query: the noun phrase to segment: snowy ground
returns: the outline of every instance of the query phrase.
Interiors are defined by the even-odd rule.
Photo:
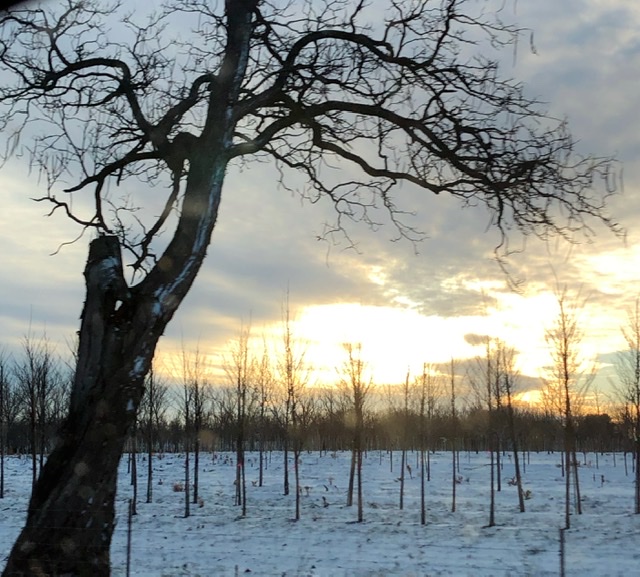
[[[131,576],[354,576],[543,576],[560,574],[559,529],[564,523],[564,487],[558,455],[531,454],[525,475],[525,487],[532,495],[525,514],[518,513],[516,488],[506,483],[513,474],[511,459],[505,457],[502,492],[497,495],[496,527],[487,528],[489,496],[488,455],[463,453],[460,457],[462,483],[457,485],[457,512],[451,513],[451,456],[443,452],[432,455],[432,481],[427,484],[428,525],[420,526],[419,501],[420,487],[415,454],[409,454],[414,479],[407,478],[404,511],[399,511],[399,454],[395,452],[393,473],[388,453],[369,452],[364,462],[365,523],[356,524],[356,509],[345,507],[349,454],[303,454],[301,467],[302,519],[293,523],[294,496],[282,496],[282,454],[272,453],[262,488],[253,485],[258,478],[257,455],[249,455],[247,469],[248,517],[240,518],[240,510],[233,505],[235,465],[232,455],[202,456],[200,492],[204,506],[194,505],[190,518],[184,518],[184,493],[173,492],[173,484],[183,479],[183,458],[168,454],[155,461],[154,503],[145,504],[146,464],[140,456],[138,514],[132,521]],[[566,576],[595,576],[640,575],[640,516],[633,515],[633,479],[630,460],[626,473],[622,455],[608,454],[596,457],[590,453],[580,469],[584,514],[572,516],[572,529],[566,533]],[[30,478],[29,460],[11,457],[6,464],[6,497],[1,501],[0,554],[5,559],[23,521]],[[125,458],[122,462],[118,500],[118,523],[112,546],[113,577],[125,576],[128,501],[132,493]]]

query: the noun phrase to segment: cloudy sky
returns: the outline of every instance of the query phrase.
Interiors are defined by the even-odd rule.
[[[280,326],[283,300],[287,288],[299,338],[309,343],[308,357],[321,369],[319,378],[330,379],[341,360],[340,342],[359,341],[377,382],[402,382],[408,368],[417,372],[424,362],[441,363],[452,357],[469,358],[481,353],[472,335],[489,335],[505,339],[520,351],[520,366],[529,387],[535,387],[543,365],[549,361],[543,333],[555,316],[554,290],[565,285],[585,303],[580,319],[584,328],[584,356],[600,360],[601,386],[606,388],[615,352],[624,346],[619,328],[625,323],[626,312],[640,292],[640,233],[635,224],[640,215],[640,145],[638,114],[640,96],[640,4],[634,0],[537,0],[513,2],[508,13],[520,26],[532,28],[536,54],[529,51],[529,37],[523,37],[517,51],[504,55],[504,75],[524,81],[528,93],[548,102],[553,115],[567,117],[581,152],[615,156],[623,163],[624,191],[611,202],[610,212],[627,230],[626,242],[597,226],[593,243],[570,244],[512,237],[512,247],[525,249],[509,258],[508,269],[512,279],[522,281],[515,293],[492,255],[499,236],[487,226],[490,219],[484,209],[461,209],[455,199],[422,195],[416,223],[429,237],[415,247],[407,242],[394,242],[391,227],[374,232],[361,225],[348,229],[358,250],[317,240],[330,216],[330,206],[310,205],[278,187],[273,172],[266,164],[255,165],[243,171],[231,170],[226,184],[220,218],[205,265],[195,285],[160,344],[160,355],[169,356],[181,348],[200,348],[216,365],[228,342],[250,318],[255,334],[272,333]],[[14,352],[31,324],[33,333],[45,332],[62,353],[76,330],[84,296],[82,273],[87,246],[86,239],[52,252],[79,232],[62,217],[44,218],[46,208],[29,200],[45,191],[25,158],[16,158],[0,172],[0,255],[0,345]]]

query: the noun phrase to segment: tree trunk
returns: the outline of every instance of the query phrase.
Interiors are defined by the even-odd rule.
[[[509,427],[509,432],[511,439],[514,463],[516,483],[518,494],[519,512],[525,513],[524,493],[522,485],[522,474],[521,474],[519,457],[518,442],[515,425],[515,419],[511,397],[511,390],[510,386],[507,390],[507,415]]]
[[[425,490],[425,449],[423,444],[420,450],[420,476],[421,480],[420,493],[421,524],[422,525],[426,525],[426,513]]]
[[[575,494],[576,504],[575,502],[576,513],[580,515],[582,514],[582,509],[580,489],[578,464],[577,457],[574,444],[574,448],[572,452],[573,463],[573,467],[575,490]]]
[[[288,463],[289,443],[288,432],[286,429],[285,433],[284,444],[284,480],[283,478],[284,486],[284,494],[285,496],[289,495],[289,472]]]
[[[247,506],[246,483],[246,469],[245,465],[244,450],[243,455],[241,473],[242,498],[242,516],[246,518],[247,512]]]
[[[29,402],[30,404],[30,443],[32,467],[32,487],[35,487],[37,479],[37,453],[36,438],[37,436],[35,396],[31,389]],[[33,383],[29,386],[34,387]]]
[[[454,513],[456,512],[456,486],[457,482],[456,477],[456,453],[455,440],[452,440],[452,499],[451,512]]]
[[[193,486],[194,486],[192,499],[194,504],[198,504],[199,494],[199,478],[200,444],[200,426],[196,424],[196,429],[194,433],[194,467]]]
[[[357,506],[358,514],[357,519],[359,523],[364,522],[363,509],[363,497],[362,474],[362,462],[363,452],[361,447],[359,447],[357,455]]]
[[[571,525],[570,514],[570,498],[571,476],[570,472],[571,468],[571,452],[569,447],[566,443],[563,458],[564,458],[565,474],[565,529],[570,529]]]
[[[264,470],[264,426],[265,428],[264,420],[261,420],[262,425],[261,428],[259,442],[259,477],[258,486],[261,487],[263,486]]]
[[[489,523],[488,527],[495,527],[495,465],[496,465],[494,457],[495,451],[494,443],[495,437],[491,434],[490,447],[490,502]]]
[[[131,440],[131,482],[133,493],[130,510],[132,515],[137,515],[137,500],[138,486],[137,463],[137,432],[135,424]]]
[[[147,480],[146,503],[152,503],[153,497],[153,430],[150,416],[149,421],[147,435],[147,454],[148,458],[147,475]]]
[[[135,410],[140,400],[144,375],[148,369],[159,334],[144,339],[118,318],[118,304],[128,298],[123,278],[119,243],[116,237],[103,236],[92,241],[85,273],[87,285],[87,298],[82,316],[78,362],[68,418],[59,434],[59,442],[49,457],[35,485],[29,506],[26,524],[11,552],[3,575],[51,575],[106,576],[110,574],[109,551],[114,524],[114,504],[118,466],[128,432],[135,419]]]
[[[295,519],[296,521],[300,520],[301,489],[300,485],[299,472],[299,468],[300,448],[296,446],[293,451],[294,457],[294,464],[295,486],[296,493],[295,502]]]
[[[4,364],[2,363],[2,359],[0,359],[0,499],[4,497],[4,484],[5,462],[5,397]]]
[[[404,505],[404,486],[405,478],[406,456],[406,449],[404,446],[401,451],[401,460],[400,483],[399,509],[403,511]]]
[[[499,433],[496,433],[495,441],[496,467],[496,490],[501,493],[501,454],[502,448],[501,437]]]
[[[640,440],[636,433],[635,446],[635,481],[634,500],[635,504],[634,511],[635,514],[640,514]],[[597,452],[596,454],[596,460],[597,458]]]
[[[353,505],[354,482],[355,478],[356,462],[356,457],[357,449],[356,444],[354,439],[352,450],[350,465],[350,471],[349,476],[347,497],[347,501],[346,505],[349,507]]]

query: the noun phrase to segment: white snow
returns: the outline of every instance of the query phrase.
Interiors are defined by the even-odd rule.
[[[140,454],[137,515],[133,519],[131,574],[137,576],[356,576],[549,576],[560,574],[559,529],[564,523],[564,481],[561,475],[560,454],[532,453],[526,467],[524,488],[532,492],[525,514],[518,513],[516,488],[506,482],[514,475],[511,460],[505,456],[502,489],[496,500],[496,527],[488,528],[489,472],[487,453],[460,454],[462,483],[457,485],[457,512],[451,513],[451,454],[441,451],[432,456],[432,480],[427,483],[428,525],[420,526],[420,484],[415,452],[408,455],[414,478],[406,477],[405,510],[399,511],[399,452],[393,455],[394,471],[390,470],[390,454],[371,451],[364,460],[364,523],[356,523],[356,510],[345,506],[350,454],[304,453],[301,462],[302,519],[294,523],[294,494],[283,496],[282,453],[270,453],[263,487],[257,487],[258,461],[256,453],[247,454],[247,517],[243,519],[234,503],[235,456],[227,453],[201,455],[200,490],[203,506],[191,505],[191,517],[184,518],[184,493],[173,491],[173,484],[183,480],[183,456],[168,454],[154,460],[153,504],[146,504],[146,464]],[[583,515],[571,515],[572,528],[566,532],[566,576],[628,576],[640,573],[640,515],[632,514],[634,488],[631,456],[625,464],[622,454],[607,453],[597,458],[590,452],[580,467]],[[4,560],[23,523],[30,484],[30,463],[27,458],[9,457],[6,463],[6,496],[1,502],[3,522],[0,526],[0,552]],[[112,547],[113,577],[125,576],[128,501],[132,494],[126,458],[121,463],[117,521]],[[291,487],[294,482],[291,463]]]

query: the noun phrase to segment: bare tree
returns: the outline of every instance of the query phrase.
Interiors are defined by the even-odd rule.
[[[87,294],[81,320],[77,365],[68,418],[32,496],[26,524],[9,557],[7,575],[34,569],[51,574],[83,572],[97,576],[108,575],[118,461],[141,399],[157,342],[198,275],[216,222],[228,166],[258,158],[271,160],[280,171],[283,185],[295,187],[293,176],[303,173],[303,194],[313,202],[324,196],[335,205],[337,220],[329,235],[351,220],[376,225],[387,216],[402,237],[421,239],[393,192],[403,182],[432,194],[450,193],[464,204],[485,204],[504,242],[509,229],[536,235],[590,233],[588,219],[594,218],[617,230],[603,206],[611,188],[611,160],[575,157],[566,124],[549,118],[537,100],[528,98],[519,83],[501,78],[498,62],[480,55],[483,41],[499,48],[515,44],[521,31],[491,10],[479,10],[471,1],[393,3],[378,15],[362,2],[325,1],[320,8],[311,0],[282,6],[269,0],[228,0],[214,4],[177,1],[138,25],[128,8],[71,0],[39,8],[18,6],[0,15],[1,131],[7,155],[20,151],[26,137],[33,167],[39,169],[48,188],[41,200],[98,236],[91,241],[85,273]],[[145,213],[135,208],[157,202],[159,185],[168,186],[164,205]],[[127,200],[119,204],[108,191],[132,181],[137,182],[124,193]],[[171,33],[179,10],[189,37]],[[135,276],[128,283],[123,272],[122,247]],[[115,28],[118,17],[127,22],[114,34],[105,34],[105,21]],[[92,206],[73,197],[88,192]],[[86,472],[80,480],[74,472],[81,462]],[[89,524],[102,530],[84,531]],[[143,192],[156,186],[151,197]]]
[[[193,389],[190,385],[186,365],[186,361],[183,360],[183,380],[181,384],[179,403],[179,409],[182,414],[184,430],[183,441],[183,446],[185,454],[184,461],[184,518],[190,517],[190,455],[192,443],[193,397]],[[187,354],[183,350],[183,357]]]
[[[640,514],[640,299],[636,298],[633,309],[628,312],[627,325],[621,329],[628,349],[620,353],[617,364],[618,380],[616,391],[618,397],[624,404],[631,426],[630,435],[633,439],[633,443],[635,459],[635,477],[634,510],[635,514]]]
[[[401,446],[400,494],[399,499],[399,509],[403,510],[404,506],[405,474],[405,469],[410,466],[407,460],[407,454],[409,442],[409,429],[410,407],[411,394],[410,377],[410,373],[408,369],[402,388],[402,423]]]
[[[35,485],[39,471],[43,468],[46,449],[47,429],[50,413],[50,399],[52,391],[56,388],[60,380],[52,347],[46,335],[37,340],[29,333],[22,339],[22,354],[16,363],[14,369],[22,406],[28,424],[30,449],[32,464],[32,484]]]
[[[435,413],[441,386],[439,377],[435,372],[435,368],[424,362],[423,367],[422,375],[415,380],[414,386],[417,391],[419,421],[420,449],[420,469],[421,487],[420,491],[421,513],[421,524],[426,525],[426,501],[425,480],[430,481],[430,458],[431,424]]]
[[[184,428],[185,474],[184,490],[185,494],[185,517],[190,516],[190,502],[197,503],[199,495],[199,473],[200,443],[202,427],[206,409],[208,383],[206,379],[206,372],[205,359],[197,346],[193,353],[188,353],[183,346],[180,358],[181,365],[176,372],[181,386],[179,403],[179,409],[183,416]],[[191,493],[190,458],[193,451],[193,493]]]
[[[236,454],[235,505],[242,508],[242,516],[246,516],[247,509],[246,496],[245,446],[247,430],[247,421],[249,413],[249,406],[253,392],[252,383],[255,366],[253,360],[250,355],[249,342],[252,326],[241,324],[240,331],[237,339],[232,343],[229,360],[225,361],[225,370],[231,387],[234,392],[235,404],[235,434]]]
[[[9,363],[9,357],[4,349],[0,349],[0,498],[4,498],[5,488],[5,462],[7,423],[10,411],[11,398],[14,394],[12,389],[11,374]]]
[[[141,416],[141,421],[145,434],[145,438],[147,449],[147,477],[146,502],[150,504],[153,500],[153,455],[155,450],[156,436],[164,419],[167,408],[168,400],[168,388],[162,379],[158,377],[156,370],[152,367],[147,376],[145,383],[145,391],[141,403],[139,411]]]
[[[507,418],[513,456],[515,473],[515,480],[518,493],[519,512],[525,512],[524,493],[522,482],[522,476],[520,467],[519,448],[519,443],[516,428],[516,421],[513,400],[514,393],[517,387],[518,373],[515,366],[516,350],[512,347],[507,346],[503,341],[497,341],[497,348],[498,362],[500,367],[499,376],[500,388],[506,397]]]
[[[300,480],[300,473],[301,457],[308,434],[317,412],[317,406],[316,399],[305,386],[298,395],[296,402],[296,408],[295,416],[292,420],[292,429],[291,433],[292,445],[292,449],[294,456],[294,473],[296,489],[295,510],[294,520],[299,521],[301,514],[301,501],[303,490]]]
[[[354,485],[357,480],[357,522],[363,522],[362,460],[364,448],[364,422],[366,403],[372,387],[372,382],[366,380],[366,365],[362,357],[362,344],[345,343],[343,346],[348,357],[339,370],[340,381],[339,386],[345,398],[347,398],[352,417],[352,453],[347,502],[347,506],[352,506]]]
[[[302,447],[304,423],[300,422],[303,415],[304,407],[302,403],[304,394],[310,375],[310,369],[306,360],[306,346],[294,337],[289,302],[289,292],[287,291],[282,314],[282,350],[277,359],[277,377],[283,399],[282,406],[282,413],[284,460],[284,494],[288,495],[290,491],[289,482],[289,451],[292,450],[295,482],[295,519],[299,519],[300,506],[299,463]]]
[[[458,481],[456,471],[457,434],[458,424],[458,419],[456,405],[457,396],[456,383],[456,373],[455,375],[456,363],[452,357],[449,366],[450,401],[451,419],[451,442],[452,464],[452,500],[451,513],[456,512],[456,487]]]
[[[573,474],[575,495],[575,509],[578,514],[582,514],[578,467],[576,452],[575,422],[574,415],[578,401],[582,398],[593,380],[593,372],[585,373],[581,349],[583,334],[579,324],[578,314],[582,304],[572,301],[566,287],[557,293],[558,313],[554,323],[546,332],[546,339],[549,346],[552,360],[545,383],[544,393],[550,403],[555,404],[557,413],[561,416],[564,434],[565,513],[565,528],[570,529],[571,497],[571,478]]]
[[[258,486],[262,487],[264,479],[265,459],[265,442],[267,419],[267,408],[273,394],[274,380],[266,340],[263,344],[263,352],[259,362],[256,364],[255,381],[258,408],[259,436],[259,473]]]
[[[137,515],[138,485],[138,474],[137,470],[138,450],[138,440],[139,424],[137,418],[130,429],[129,450],[129,457],[128,464],[130,476],[130,483],[132,487],[132,496],[130,500],[130,508],[129,510],[131,515]]]

